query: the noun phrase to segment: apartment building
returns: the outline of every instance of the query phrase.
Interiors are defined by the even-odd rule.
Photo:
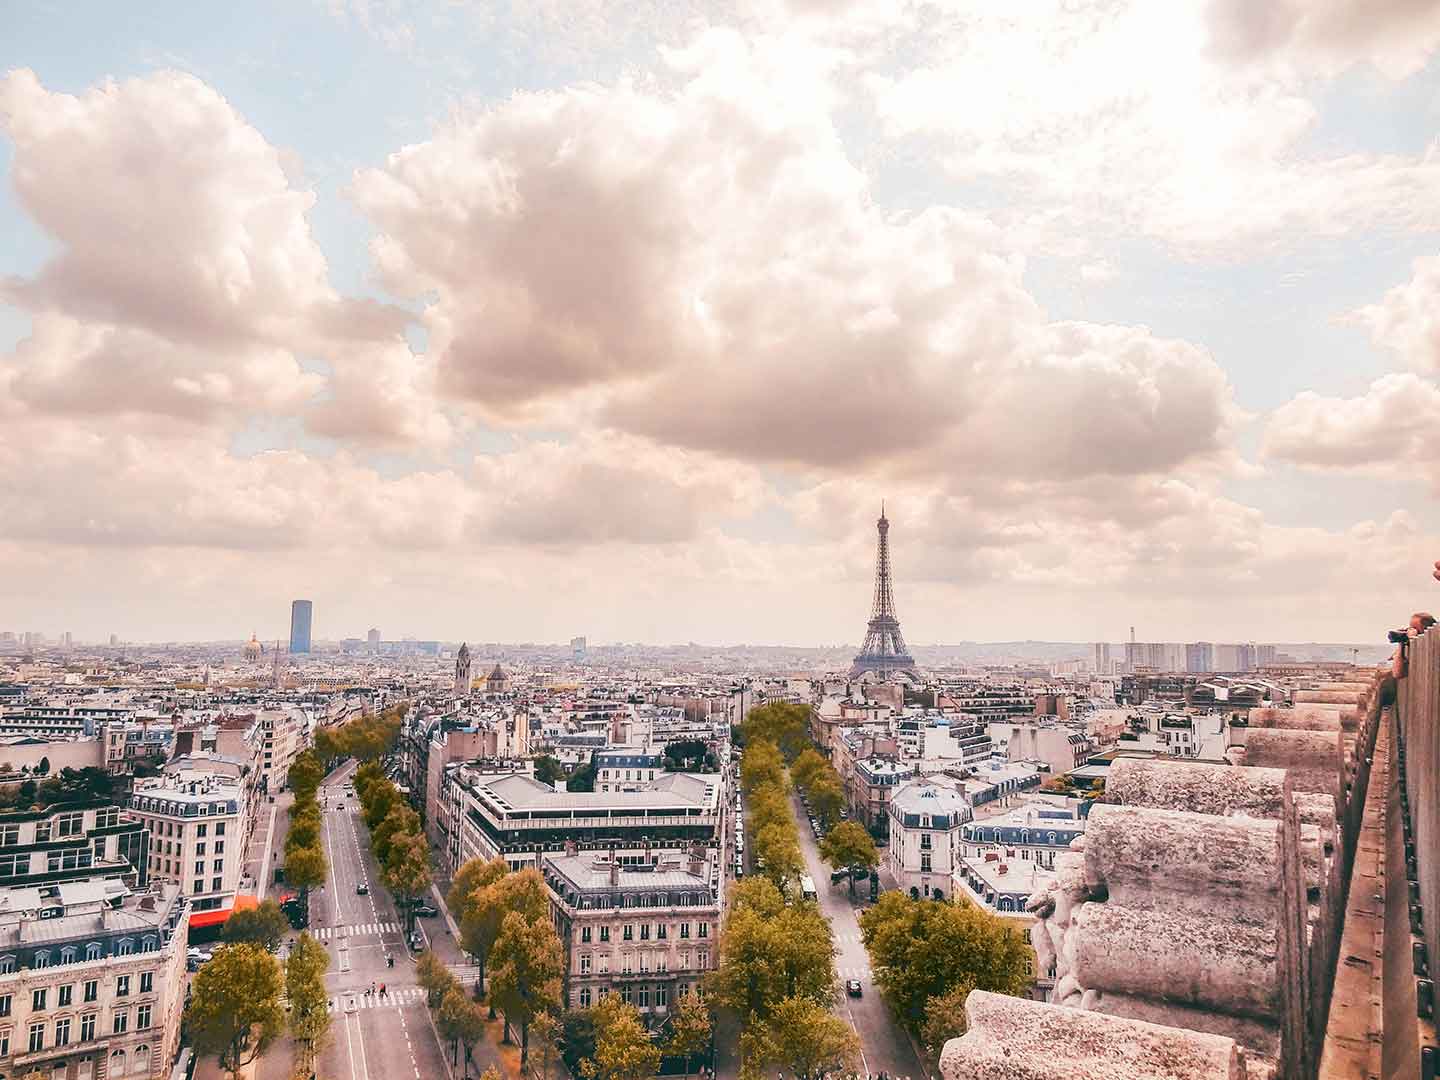
[[[568,1008],[587,1009],[612,992],[645,1014],[662,1015],[682,997],[693,991],[717,964],[721,910],[715,867],[706,861],[706,849],[697,847],[687,852],[654,853],[644,862],[623,862],[600,853],[547,855],[542,862],[555,927],[566,952],[565,1001]]]
[[[0,1075],[55,1080],[96,1080],[167,1077],[178,1047],[185,990],[185,900],[174,885],[160,885],[136,894],[117,879],[93,880],[0,889]]]
[[[660,776],[664,775],[664,758],[661,752],[631,747],[617,747],[598,751],[592,756],[591,763],[595,771],[595,790],[602,792],[640,790]]]
[[[309,743],[309,721],[302,710],[294,708],[264,710],[258,715],[261,751],[260,786],[262,790],[272,793],[283,789],[288,781],[288,772],[292,763]]]
[[[952,893],[953,860],[961,827],[973,819],[973,810],[962,792],[952,785],[926,777],[905,784],[897,789],[888,804],[890,843],[885,857],[899,887],[917,897],[946,898]]]
[[[129,812],[149,830],[149,876],[176,884],[197,913],[231,907],[239,885],[251,823],[252,802],[237,763],[206,755],[188,755],[172,762],[161,776],[138,781],[131,796]]]
[[[23,884],[53,884],[97,877],[116,877],[132,888],[144,888],[148,883],[150,833],[143,824],[122,816],[120,808],[107,801],[58,802],[41,810],[0,812],[0,886]]]
[[[517,771],[515,763],[481,762],[448,765],[443,773],[437,830],[453,870],[469,859],[503,857],[515,869],[538,864],[541,853],[564,851],[569,841],[580,851],[617,851],[622,861],[640,861],[643,849],[688,849],[693,843],[717,849],[721,829],[720,780],[719,774],[666,773],[635,791],[587,792],[557,791],[554,787]]]

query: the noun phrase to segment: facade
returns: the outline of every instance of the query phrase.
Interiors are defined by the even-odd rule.
[[[636,748],[616,748],[598,751],[592,755],[591,763],[595,770],[595,780],[596,790],[602,792],[640,790],[659,777],[664,775],[664,759],[662,753]]]
[[[101,799],[56,803],[42,810],[20,810],[0,813],[0,889],[21,885],[49,886],[75,880],[114,877],[130,888],[144,888],[148,883],[149,832],[141,823],[121,816],[121,808]]]
[[[552,918],[566,954],[565,1003],[568,1008],[586,1009],[613,992],[645,1014],[660,1017],[684,995],[696,990],[718,963],[721,905],[712,870],[702,849],[691,852],[666,852],[647,862],[623,863],[600,854],[546,855],[541,868],[550,894]]]
[[[515,762],[453,764],[444,770],[437,827],[452,870],[471,858],[504,857],[513,870],[538,864],[543,853],[565,851],[568,842],[579,852],[593,851],[616,852],[621,862],[645,862],[645,854],[665,850],[688,850],[693,845],[718,849],[721,828],[720,777],[716,774],[667,773],[637,791],[587,792],[557,791],[551,786],[515,770]]]
[[[48,886],[0,889],[0,1075],[55,1080],[97,1080],[168,1077],[178,1046],[185,989],[185,902],[173,885],[133,894],[119,880],[88,880]]]
[[[946,898],[951,895],[955,856],[961,826],[972,820],[973,811],[965,796],[952,787],[922,779],[907,783],[896,790],[888,806],[890,842],[886,856],[898,886],[918,897]]]
[[[855,760],[850,785],[852,809],[864,826],[878,836],[885,836],[889,826],[888,806],[892,795],[901,783],[912,775],[914,770],[911,766],[889,758],[869,757]]]
[[[175,883],[197,913],[231,907],[239,886],[251,821],[250,797],[242,777],[215,770],[225,759],[186,756],[171,763],[163,775],[138,781],[131,796],[130,813],[150,831],[149,871],[152,878]]]
[[[261,788],[268,792],[277,792],[286,786],[290,766],[307,745],[309,723],[303,712],[296,707],[262,711],[259,717],[261,755]]]
[[[456,698],[465,698],[470,695],[472,686],[471,656],[467,643],[462,643],[457,655],[455,667],[453,693]]]
[[[27,703],[0,710],[0,735],[29,735],[50,738],[71,738],[94,737],[105,723],[129,720],[134,714],[129,707],[101,705]]]
[[[1047,717],[1028,721],[1010,720],[990,723],[988,727],[995,756],[1011,762],[1033,761],[1045,763],[1053,774],[1063,774],[1083,764],[1096,747],[1080,726],[1061,723]]]
[[[307,654],[311,652],[312,641],[313,602],[308,600],[295,600],[292,604],[292,609],[289,652],[293,654]]]

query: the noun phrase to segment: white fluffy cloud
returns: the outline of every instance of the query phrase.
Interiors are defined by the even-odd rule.
[[[627,84],[526,95],[464,117],[356,178],[353,195],[382,231],[374,250],[387,282],[410,295],[435,294],[426,312],[443,388],[505,422],[580,412],[656,439],[744,459],[827,468],[891,460],[909,470],[938,471],[1006,462],[1012,469],[1080,474],[1160,471],[1216,452],[1225,441],[1231,408],[1228,382],[1205,351],[1135,329],[1049,324],[1021,282],[1023,263],[986,219],[950,206],[897,216],[875,206],[865,176],[847,157],[822,97],[776,99],[764,77],[779,57],[716,32],[673,61],[683,86],[674,94]],[[1038,420],[1048,437],[1032,438]]]
[[[1357,319],[1368,326],[1376,343],[1397,353],[1409,366],[1421,371],[1440,372],[1440,255],[1415,259],[1411,280],[1388,291],[1380,301],[1357,311]]]
[[[1434,382],[1409,373],[1387,375],[1377,380],[1359,397],[1343,398],[1303,392],[1274,412],[1265,431],[1263,450],[1269,458],[1315,468],[1392,471],[1414,466],[1440,481],[1440,468],[1434,452],[1436,432],[1440,430],[1440,389]]]

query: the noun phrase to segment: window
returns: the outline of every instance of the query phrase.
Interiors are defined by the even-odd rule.
[[[212,878],[212,891],[220,891],[223,886],[223,880],[219,877]]]
[[[102,955],[102,945],[97,942],[93,942],[86,945],[86,961],[92,961],[100,959]]]
[[[224,841],[217,840],[214,845],[213,851],[217,854],[223,854],[224,850]]]
[[[633,958],[632,953],[624,952],[621,958],[621,973],[628,974],[632,972]]]
[[[666,1008],[668,1004],[668,991],[666,987],[661,986],[656,988],[655,993],[655,1005],[659,1008]]]
[[[665,940],[667,937],[667,927],[665,923],[661,923],[656,925],[656,936],[657,940]]]
[[[151,1025],[152,1006],[148,1004],[144,1004],[137,1007],[136,1022],[136,1030],[142,1030],[148,1029]]]
[[[195,863],[195,874],[204,874],[204,860],[197,860]]]
[[[581,1009],[587,1009],[591,1006],[592,996],[591,990],[588,986],[580,989],[579,994],[579,1003]]]
[[[112,1033],[117,1035],[125,1033],[128,1028],[128,1010],[124,1009],[116,1009],[113,1014],[113,1024]]]
[[[681,951],[679,954],[679,968],[682,970],[688,970],[690,966],[690,955],[688,951]]]
[[[8,1029],[0,1033],[0,1057],[5,1057],[9,1056],[10,1050],[10,1033]]]
[[[83,1001],[87,1003],[96,1002],[98,995],[98,980],[87,980],[84,985]]]
[[[197,826],[197,837],[204,837],[207,835],[208,825],[207,823],[199,823]],[[203,853],[203,844],[197,846],[197,850]]]
[[[206,854],[206,844],[203,842],[196,843],[195,855],[202,856]]]
[[[96,1023],[98,1014],[90,1013],[81,1017],[81,1042],[93,1041],[95,1037]]]
[[[697,957],[699,970],[708,970],[708,959],[709,955],[707,950],[700,950]]]
[[[920,869],[922,873],[930,873],[932,869],[932,856],[930,852],[923,852],[921,855],[921,864]]]
[[[32,991],[32,1011],[44,1011],[47,1007],[48,988],[39,988]]]
[[[19,834],[20,830],[18,825],[8,825],[0,828],[0,846],[6,847],[18,845],[19,841]]]
[[[116,955],[131,955],[134,951],[134,940],[127,937],[119,940],[116,950]]]
[[[43,1049],[44,1041],[45,1023],[39,1023],[31,1024],[29,1028],[29,1039],[28,1048],[30,1053],[34,1053]]]
[[[704,922],[698,923],[698,937],[704,939],[708,937],[709,924]]]
[[[153,991],[153,982],[154,972],[144,972],[140,974],[139,991],[142,995]]]
[[[72,946],[68,946],[61,949],[60,958],[61,965],[72,963],[77,959],[77,949]]]
[[[638,1006],[643,1009],[650,1008],[651,992],[649,987],[642,987],[639,991],[639,996]]]
[[[40,950],[35,953],[33,961],[33,966],[38,969],[50,966],[50,954],[48,950]]]
[[[650,924],[646,923],[640,925],[640,940],[650,940]]]
[[[57,1007],[64,1008],[73,1005],[73,984],[66,984],[58,988],[57,997]]]
[[[83,814],[79,812],[71,812],[60,815],[56,818],[56,832],[60,838],[79,835],[83,832]]]
[[[691,935],[690,930],[690,923],[686,922],[679,923],[679,937],[682,939],[689,939]]]
[[[581,939],[582,943],[590,943],[592,939],[592,934],[591,927],[586,926],[581,928]]]
[[[627,941],[633,940],[633,932],[634,928],[632,924],[624,924],[622,931],[622,940]]]
[[[215,835],[217,836],[221,836],[225,835],[226,829],[226,822],[216,822]]]
[[[196,879],[193,883],[193,887],[192,892],[196,894],[202,893],[204,891],[202,879]]]
[[[580,974],[585,975],[590,973],[591,969],[592,957],[588,954],[583,954],[580,958]]]
[[[67,1046],[70,1040],[71,1020],[68,1018],[63,1018],[56,1021],[54,1042],[56,1046]]]
[[[609,971],[609,960],[610,958],[608,953],[601,953],[598,957],[598,972],[601,974],[607,974]]]
[[[48,843],[51,839],[51,826],[49,822],[36,823],[34,843]]]
[[[115,996],[120,997],[129,996],[130,992],[130,975],[118,975],[116,979]]]
[[[932,838],[930,833],[922,833],[920,837],[920,849],[923,851],[928,851],[932,850]]]

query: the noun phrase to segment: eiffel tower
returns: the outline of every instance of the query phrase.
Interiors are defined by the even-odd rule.
[[[864,641],[852,664],[851,677],[868,672],[874,672],[883,679],[895,671],[914,674],[915,664],[907,649],[895,610],[888,539],[889,524],[882,501],[882,513],[877,522],[878,540],[874,595],[872,611]]]

